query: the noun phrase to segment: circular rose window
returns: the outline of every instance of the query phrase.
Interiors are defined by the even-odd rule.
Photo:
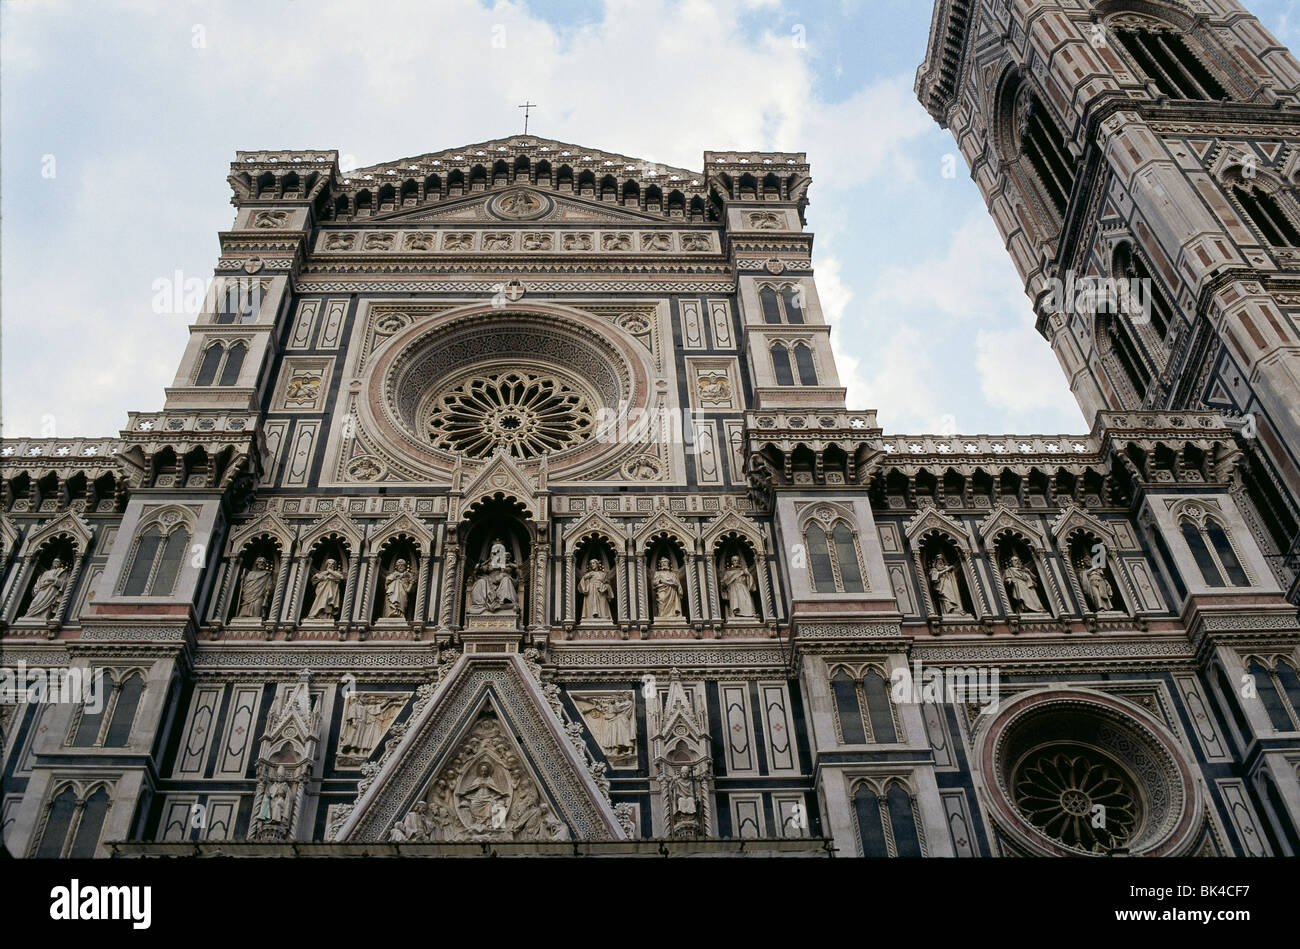
[[[438,392],[425,407],[425,427],[433,446],[478,458],[490,456],[502,449],[516,458],[531,458],[563,450],[587,438],[595,425],[597,400],[577,382],[552,371],[529,371],[520,369],[474,374]]]
[[[1116,761],[1095,749],[1071,745],[1054,745],[1029,753],[1013,771],[1013,798],[1022,815],[1043,834],[1071,849],[1084,853],[1104,853],[1127,846],[1141,818],[1140,797],[1134,780]]]
[[[1010,850],[1028,855],[1103,855],[1122,852],[1137,856],[1184,855],[1195,846],[1202,823],[1201,793],[1182,750],[1167,726],[1144,710],[1115,696],[1084,689],[1043,689],[1008,699],[976,733],[979,766],[975,777]]]

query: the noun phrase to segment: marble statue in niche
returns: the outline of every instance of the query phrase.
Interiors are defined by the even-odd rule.
[[[578,692],[570,695],[601,750],[609,760],[612,767],[635,767],[637,760],[637,730],[634,693],[630,692]]]
[[[685,765],[679,767],[661,762],[660,785],[663,790],[667,825],[671,837],[699,837],[705,835],[702,795],[709,762],[705,761],[695,766]]]
[[[655,619],[683,619],[682,603],[683,587],[679,570],[673,567],[669,558],[660,556],[656,568],[651,578],[651,585],[655,598]]]
[[[270,599],[274,574],[270,563],[266,557],[258,556],[255,560],[253,566],[245,572],[241,585],[239,603],[236,613],[236,619],[252,618],[260,620],[265,618]]]
[[[311,581],[315,592],[313,603],[308,613],[308,619],[337,619],[341,608],[341,594],[344,577],[337,561],[328,557],[313,576]]]
[[[1107,576],[1105,567],[1099,563],[1092,563],[1086,559],[1080,559],[1076,566],[1089,602],[1094,611],[1100,612],[1113,610],[1114,589]]]
[[[928,572],[928,576],[936,596],[936,604],[941,617],[951,615],[962,616],[966,615],[963,609],[955,565],[949,563],[943,553],[939,552],[933,558]]]
[[[406,559],[398,557],[384,579],[385,600],[383,618],[406,619],[410,593],[416,582],[416,578]]]
[[[584,597],[581,619],[585,622],[608,623],[613,621],[612,605],[613,601],[613,584],[610,572],[599,559],[592,557],[588,562],[586,570],[578,584],[578,588]]]
[[[475,579],[471,587],[468,611],[473,615],[505,612],[516,613],[518,609],[518,598],[516,582],[518,568],[503,542],[498,540],[491,545],[488,558],[477,565]]]
[[[21,619],[46,620],[50,618],[59,602],[68,582],[68,569],[61,559],[56,558],[48,569],[42,572],[34,585],[32,597],[27,610]]]
[[[1012,553],[1008,561],[1003,568],[1004,583],[1007,589],[1013,609],[1019,613],[1043,613],[1047,612],[1038,594],[1035,581],[1032,573],[1021,560],[1018,554]]]
[[[261,803],[261,809],[258,816],[259,820],[273,824],[281,824],[287,821],[289,816],[290,794],[291,787],[284,768],[279,766],[276,770],[263,795]]]
[[[756,586],[753,574],[740,555],[733,555],[729,560],[720,578],[720,595],[725,605],[724,609],[726,618],[751,619],[757,616],[754,605],[753,596]]]

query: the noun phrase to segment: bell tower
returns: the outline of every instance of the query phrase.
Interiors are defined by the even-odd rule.
[[[916,93],[936,121],[952,131],[1034,303],[1038,330],[1050,343],[1086,416],[1105,410],[1216,410],[1237,417],[1245,461],[1237,490],[1244,516],[1279,582],[1300,599],[1300,213],[1296,187],[1300,164],[1300,62],[1235,0],[1181,3],[1110,0],[1074,3],[939,1],[935,9],[926,59],[917,72]]]

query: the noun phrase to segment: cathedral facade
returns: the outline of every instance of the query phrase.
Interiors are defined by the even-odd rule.
[[[1294,572],[1300,397],[1296,368],[1300,213],[1293,212],[1300,65],[1236,4],[940,2],[916,88],[924,105],[956,134],[1092,427],[1086,435],[886,435],[872,410],[847,409],[814,280],[805,214],[812,171],[803,153],[707,152],[695,171],[524,134],[344,172],[334,151],[238,152],[228,175],[236,213],[162,411],[132,412],[118,438],[3,441],[0,754],[4,845],[19,857],[224,853],[693,853],[896,856],[1300,855],[1300,640]],[[1071,291],[1122,271],[1083,313]]]

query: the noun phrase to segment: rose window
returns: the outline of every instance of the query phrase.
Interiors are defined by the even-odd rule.
[[[473,376],[438,394],[426,408],[426,430],[433,446],[478,458],[494,455],[500,448],[517,458],[531,458],[563,450],[588,437],[596,423],[592,397],[575,384],[554,373],[513,370]]]
[[[1014,783],[1014,801],[1024,817],[1041,832],[1073,850],[1085,853],[1102,853],[1128,844],[1139,821],[1140,806],[1133,782],[1117,764],[1091,750],[1074,747],[1058,748],[1028,755],[1016,772]]]

